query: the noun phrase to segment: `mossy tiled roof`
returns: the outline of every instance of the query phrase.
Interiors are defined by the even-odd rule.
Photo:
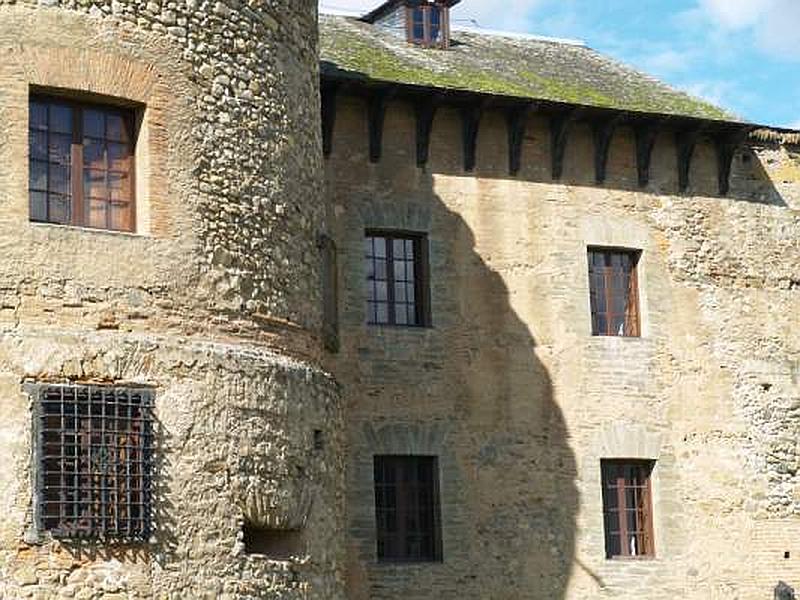
[[[453,46],[448,50],[428,49],[408,44],[404,38],[385,28],[342,16],[320,15],[322,71],[324,75],[359,78],[402,84],[475,92],[627,111],[681,116],[712,120],[739,121],[735,116],[718,107],[674,89],[650,77],[583,46],[561,42],[459,31],[452,33]]]

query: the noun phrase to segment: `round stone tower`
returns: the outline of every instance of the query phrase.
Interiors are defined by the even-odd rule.
[[[324,219],[319,130],[316,0],[0,0],[0,461],[0,598],[342,598],[342,419],[337,386],[322,369],[321,256],[316,244]]]

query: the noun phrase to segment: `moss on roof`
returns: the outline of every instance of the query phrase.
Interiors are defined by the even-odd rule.
[[[741,121],[725,110],[676,90],[654,79],[583,46],[528,38],[524,39],[459,31],[453,33],[453,46],[447,51],[413,46],[389,29],[342,16],[320,15],[322,73],[403,84],[468,91],[629,111],[682,116],[714,120]]]

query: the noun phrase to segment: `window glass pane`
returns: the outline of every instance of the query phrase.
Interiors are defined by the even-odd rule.
[[[47,109],[47,105],[39,102],[32,101],[29,105],[29,121],[31,129],[41,129],[46,130],[48,124]]]
[[[129,155],[128,146],[124,144],[109,142],[107,148],[109,165],[107,167],[113,170],[126,171],[129,169]]]
[[[409,324],[407,316],[407,313],[405,305],[396,305],[395,308],[395,323],[398,325],[405,325]]]
[[[62,134],[56,134],[50,133],[48,140],[48,159],[54,163],[64,165],[71,165],[71,152],[72,140],[71,136]]]
[[[102,169],[106,168],[105,159],[105,144],[100,140],[84,138],[83,152],[84,166],[89,168]]]
[[[87,169],[84,172],[84,193],[87,198],[106,199],[108,194],[106,182],[106,172],[101,170]]]
[[[46,160],[48,159],[48,144],[47,133],[44,131],[29,131],[29,154],[31,159]]]
[[[31,160],[29,164],[29,188],[32,190],[45,191],[47,190],[48,168],[48,163],[41,161]]]
[[[49,172],[49,191],[61,195],[69,195],[70,191],[70,169],[67,167],[56,165],[50,165]]]
[[[107,131],[106,135],[107,139],[116,142],[127,142],[129,138],[127,129],[127,125],[124,118],[120,114],[109,113],[106,120]]]
[[[107,215],[108,203],[104,200],[90,199],[88,202],[88,227],[103,228],[107,227]]]
[[[430,14],[430,25],[431,41],[435,42],[439,41],[441,30],[441,11],[439,6],[433,6],[429,8]]]
[[[44,192],[29,192],[30,216],[31,220],[38,221],[47,221],[47,194]]]
[[[389,322],[389,315],[388,304],[384,303],[376,304],[376,323],[385,324]]]
[[[131,213],[131,204],[128,202],[112,202],[109,207],[109,217],[110,221],[109,225],[111,229],[124,231],[130,229]]]
[[[373,238],[374,244],[373,248],[374,256],[379,257],[386,257],[386,239],[377,237]]]
[[[103,139],[106,137],[105,128],[105,116],[102,111],[95,109],[85,109],[83,112],[83,132],[84,136],[99,139]]]
[[[127,173],[115,172],[109,172],[108,177],[110,196],[109,196],[111,200],[120,201],[126,201],[130,199],[130,185]]]
[[[48,196],[48,204],[49,208],[48,219],[51,222],[62,224],[66,224],[70,222],[70,200],[68,197],[50,193]]]
[[[73,128],[73,112],[71,108],[67,106],[56,104],[51,104],[49,111],[49,128],[51,132],[55,132],[67,134],[72,134]]]
[[[413,15],[412,34],[415,41],[424,41],[424,10],[418,7],[413,9]]]

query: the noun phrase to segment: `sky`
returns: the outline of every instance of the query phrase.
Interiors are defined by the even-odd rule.
[[[476,27],[582,40],[590,47],[646,72],[678,88],[717,104],[752,122],[780,127],[800,128],[800,0],[463,0],[453,10],[451,21],[454,26]],[[365,11],[380,4],[382,0],[319,0],[320,8]]]

